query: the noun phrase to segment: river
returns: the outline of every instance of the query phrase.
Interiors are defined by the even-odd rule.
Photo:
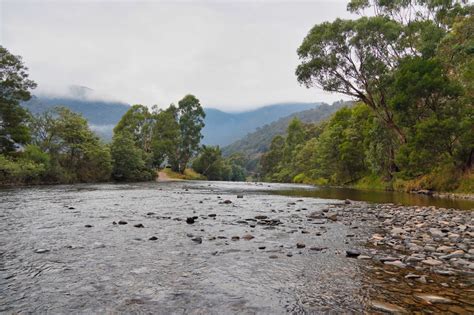
[[[196,314],[261,314],[343,312],[374,312],[399,306],[401,311],[425,310],[458,313],[474,312],[472,276],[442,278],[433,275],[427,283],[405,280],[406,271],[398,271],[391,266],[379,266],[373,260],[346,258],[346,251],[355,248],[370,251],[367,241],[377,228],[351,218],[349,208],[340,211],[339,220],[308,220],[308,213],[346,207],[343,200],[315,197],[306,186],[271,184],[178,181],[174,182],[130,184],[90,184],[17,188],[0,190],[0,313],[98,314],[111,313]],[[446,293],[450,302],[442,304],[428,302],[413,296],[417,292],[435,294]],[[353,206],[364,210],[373,206],[362,201]]]

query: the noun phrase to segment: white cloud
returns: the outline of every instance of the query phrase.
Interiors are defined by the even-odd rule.
[[[316,1],[296,2],[257,1],[171,2],[149,1],[42,1],[0,0],[0,42],[13,53],[22,55],[32,77],[43,91],[65,91],[65,86],[74,84],[90,87],[101,94],[130,103],[157,104],[164,106],[177,101],[187,93],[194,93],[205,106],[229,110],[244,109],[274,102],[293,101],[330,101],[341,99],[340,95],[329,94],[314,88],[308,90],[297,83],[294,71],[298,63],[296,49],[312,26],[323,21],[349,16],[345,9],[346,1]]]

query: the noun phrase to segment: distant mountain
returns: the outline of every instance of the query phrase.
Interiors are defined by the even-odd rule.
[[[295,112],[317,107],[321,103],[284,103],[278,104],[270,105],[253,110],[237,113],[230,113],[211,108],[205,108],[206,116],[205,123],[206,125],[202,132],[204,137],[202,143],[213,145],[226,145],[241,138],[250,132],[254,131],[259,127]],[[26,108],[35,115],[57,106],[64,106],[70,108],[72,111],[80,113],[88,120],[92,130],[108,142],[112,137],[114,127],[125,113],[131,106],[123,102],[105,101],[99,101],[92,98],[94,91],[89,88],[81,86],[71,86],[65,96],[49,96],[43,95],[33,96],[31,100],[22,104]]]
[[[344,106],[350,105],[350,102],[337,102],[332,105],[323,104],[315,108],[294,113],[259,128],[254,132],[248,134],[241,139],[223,148],[223,154],[227,156],[240,152],[247,156],[251,162],[250,164],[255,164],[257,160],[263,152],[267,151],[273,138],[278,135],[284,135],[290,122],[294,117],[298,117],[302,121],[306,123],[315,123],[326,119],[339,109]],[[252,169],[256,165],[250,165],[248,168]]]
[[[281,103],[265,106],[254,110],[237,113],[230,113],[221,111],[217,109],[209,108],[205,108],[206,116],[205,122],[206,124],[202,132],[204,136],[203,143],[211,145],[227,145],[241,138],[247,134],[256,130],[257,128],[293,113],[317,107],[323,103]]]
[[[128,104],[121,102],[94,100],[89,97],[92,90],[86,87],[72,86],[67,96],[43,96],[45,95],[34,96],[27,102],[22,103],[22,106],[26,108],[34,114],[38,114],[55,107],[60,106],[64,106],[75,112],[80,113],[87,119],[91,128],[101,137],[106,140],[112,139],[112,131],[114,127],[121,118],[130,107]]]

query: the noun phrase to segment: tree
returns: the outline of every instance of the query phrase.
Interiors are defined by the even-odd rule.
[[[178,163],[177,159],[179,155],[180,129],[178,121],[178,110],[174,105],[170,105],[168,109],[158,112],[155,117],[155,124],[153,127],[152,150],[153,154],[153,166],[160,167],[166,159],[167,159],[170,164],[177,165]]]
[[[53,110],[48,111],[36,118],[32,118],[31,126],[32,128],[32,140],[34,145],[50,156],[50,162],[48,171],[45,180],[51,181],[68,182],[79,182],[105,181],[109,179],[112,166],[111,161],[110,152],[108,148],[100,142],[99,138],[91,131],[86,120],[79,114],[75,113],[64,107],[58,107]]]
[[[137,104],[132,106],[122,117],[114,129],[114,134],[122,133],[126,132],[132,136],[136,146],[141,149],[146,153],[150,153],[151,151],[154,120],[153,115],[151,114],[146,106]]]
[[[171,165],[173,170],[178,172],[183,173],[190,159],[195,155],[199,148],[199,144],[202,138],[201,131],[204,126],[204,122],[205,114],[203,109],[200,104],[199,100],[194,95],[186,95],[183,99],[178,102],[178,118],[180,130],[179,152],[176,158],[171,159]]]
[[[219,146],[205,146],[205,144],[202,148],[200,153],[197,158],[193,161],[192,168],[199,173],[205,176],[210,180],[228,180],[230,169],[227,169],[227,165],[222,157],[222,154]]]
[[[353,97],[369,106],[380,120],[396,134],[401,144],[406,143],[407,139],[406,133],[395,120],[393,111],[389,105],[389,89],[392,73],[404,58],[418,56],[428,58],[432,57],[439,42],[450,28],[451,22],[455,16],[466,14],[469,10],[469,6],[463,6],[459,1],[413,0],[398,0],[394,1],[374,0],[354,0],[349,3],[349,10],[360,13],[364,9],[370,7],[374,8],[375,16],[360,18],[356,20],[347,20],[337,19],[333,22],[327,22],[314,26],[298,49],[298,54],[302,62],[297,68],[296,73],[299,82],[309,87],[318,86],[328,91],[341,93]]]
[[[146,167],[145,161],[143,159],[142,150],[136,147],[133,135],[128,132],[122,132],[114,135],[113,141],[111,145],[111,153],[113,164],[112,176],[115,180],[122,181],[134,181],[149,180],[153,179],[155,175],[152,170]]]
[[[29,90],[36,87],[36,83],[28,78],[27,67],[24,65],[21,57],[13,55],[4,47],[0,45],[0,153],[10,153],[16,150],[15,144],[25,145],[29,140],[29,132],[25,123],[28,117],[27,112],[20,106],[20,102],[29,100],[31,97]]]

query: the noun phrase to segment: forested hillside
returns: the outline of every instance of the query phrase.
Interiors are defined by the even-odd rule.
[[[474,191],[474,177],[472,172],[474,157],[474,24],[473,7],[457,1],[419,1],[415,7],[410,1],[352,1],[347,5],[350,11],[361,16],[354,20],[339,19],[314,26],[297,51],[301,62],[296,71],[298,81],[310,88],[314,86],[351,96],[360,103],[356,107],[341,109],[322,125],[306,125],[298,120],[292,120],[286,137],[278,136],[273,139],[269,150],[261,159],[262,177],[269,181],[298,182],[406,190],[426,189],[431,190],[469,192]],[[375,8],[376,15],[363,15],[366,8]]]
[[[243,137],[248,133],[255,131],[257,128],[291,114],[297,112],[314,108],[322,103],[298,103],[285,103],[268,105],[252,110],[241,112],[225,112],[217,109],[209,108],[205,108],[206,116],[206,125],[203,130],[203,143],[210,145],[216,145],[225,146]]]
[[[285,134],[290,121],[295,117],[306,123],[312,123],[321,121],[327,118],[338,109],[345,105],[349,105],[349,103],[337,102],[331,105],[321,104],[316,108],[294,113],[271,123],[258,128],[255,132],[250,133],[241,139],[223,148],[223,154],[227,156],[236,153],[241,153],[250,157],[255,156],[266,151],[269,147],[272,140],[275,136]]]

